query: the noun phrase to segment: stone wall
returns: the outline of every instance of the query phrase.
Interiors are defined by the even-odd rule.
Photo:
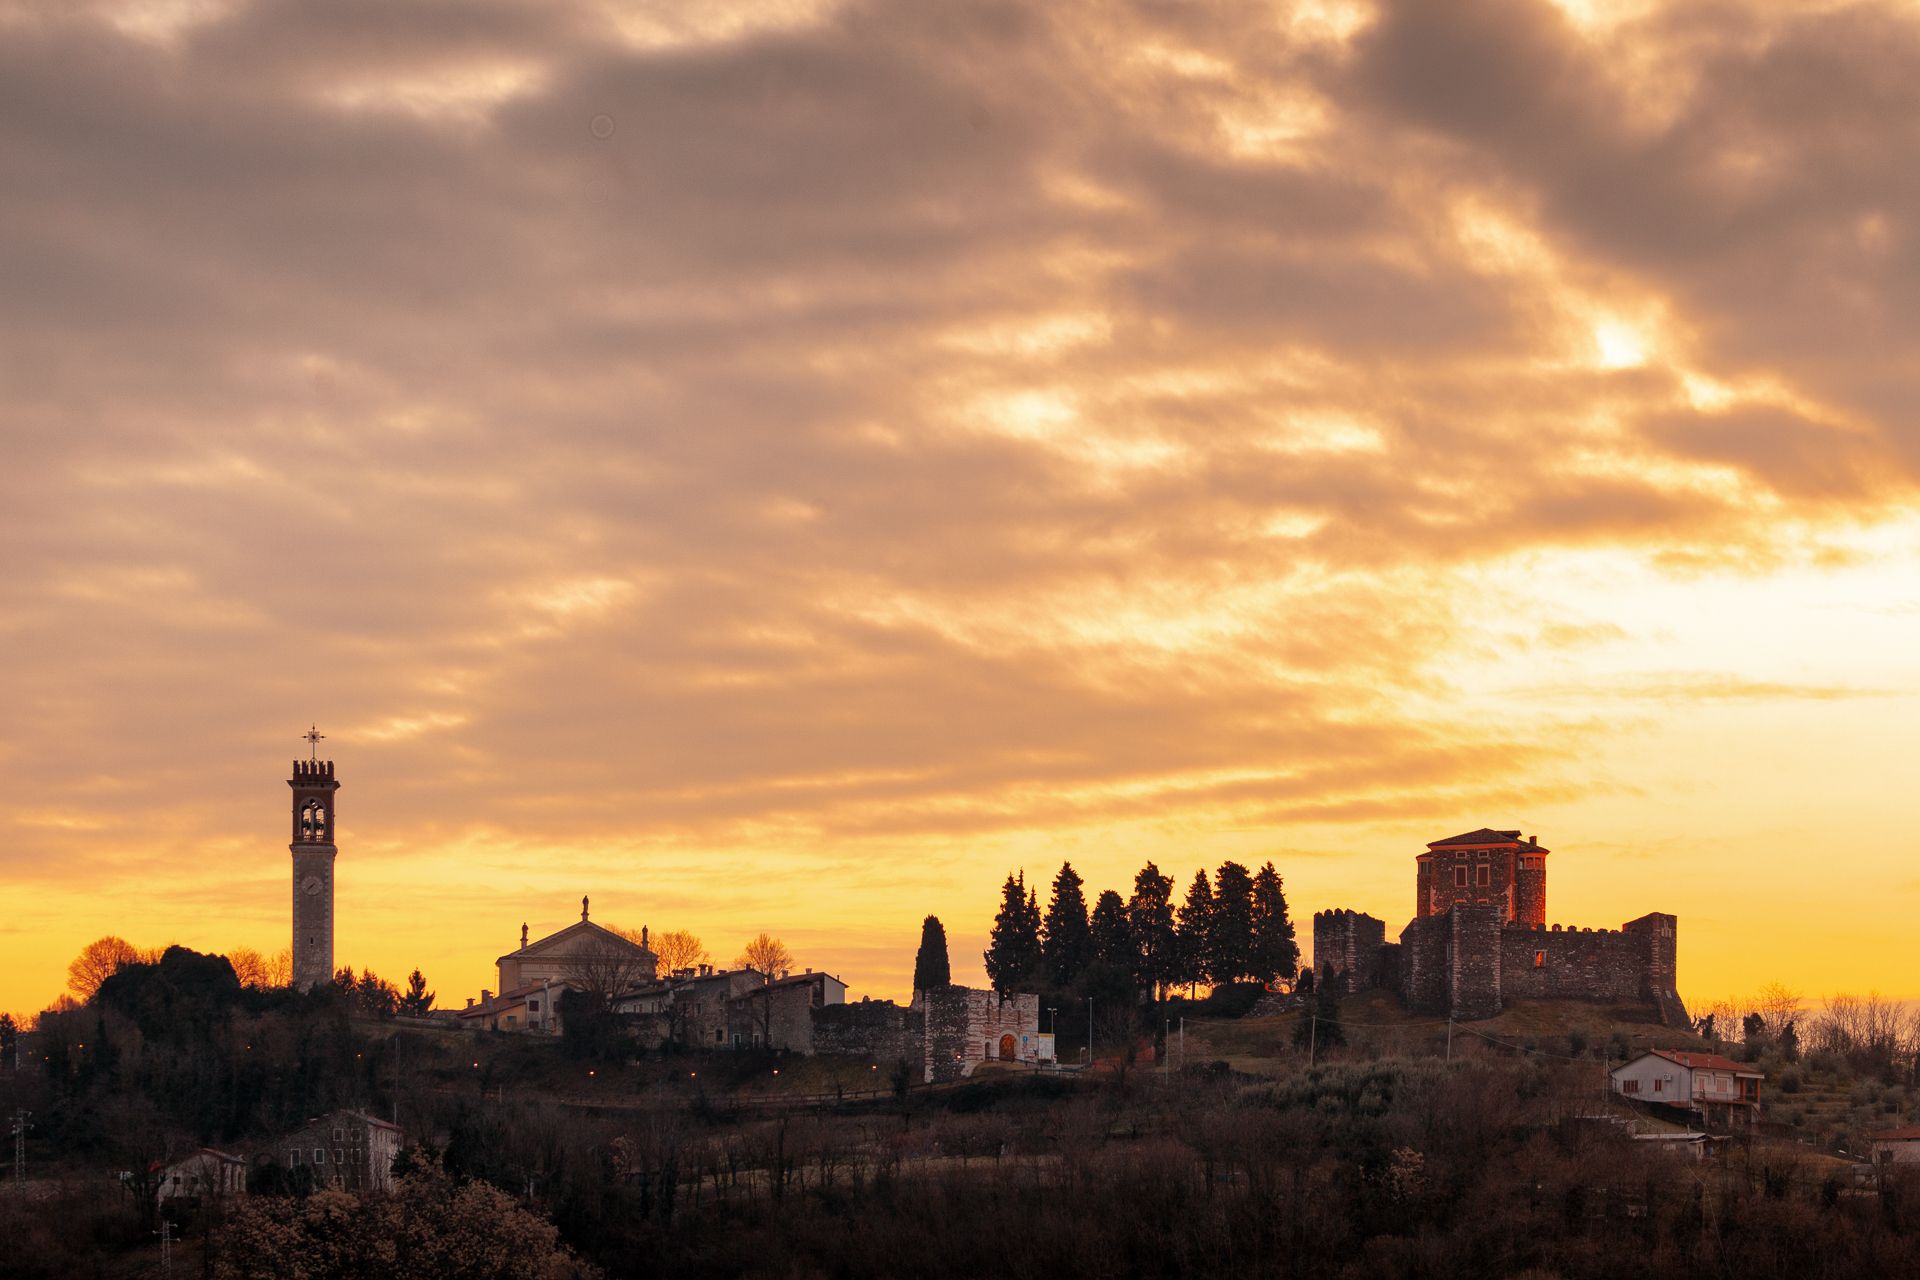
[[[1385,945],[1385,923],[1369,915],[1345,909],[1334,909],[1315,913],[1313,920],[1313,960],[1317,984],[1333,983],[1339,994],[1350,994],[1380,985],[1382,949]]]
[[[867,1059],[885,1071],[901,1060],[924,1070],[923,1056],[926,1042],[926,1015],[919,1009],[900,1006],[889,1000],[863,1000],[857,1003],[828,1005],[812,1009],[813,1044],[815,1053]]]
[[[1505,905],[1462,904],[1455,905],[1449,913],[1450,931],[1449,947],[1450,1013],[1455,1019],[1472,1020],[1494,1016],[1501,1010],[1503,998],[1502,938],[1507,911]]]
[[[1602,1001],[1649,999],[1653,935],[1639,931],[1582,929],[1554,925],[1548,928],[1510,928],[1502,932],[1503,990],[1508,997],[1544,999],[1573,999]]]
[[[1012,1036],[1015,1060],[1037,1062],[1039,996],[1015,992],[1002,997],[991,990],[950,986],[916,993],[914,1007],[924,1015],[924,1080],[945,1081],[971,1074],[977,1064],[990,1058],[1001,1058],[1006,1037]]]
[[[1428,916],[1411,921],[1401,935],[1396,985],[1403,1002],[1414,1011],[1444,1015],[1450,1011],[1451,989],[1450,953],[1451,931],[1448,918]]]

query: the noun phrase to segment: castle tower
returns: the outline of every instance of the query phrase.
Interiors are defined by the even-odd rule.
[[[289,785],[292,791],[292,975],[294,989],[306,990],[331,979],[333,971],[334,865],[337,850],[335,844],[335,794],[341,784],[335,780],[333,762],[313,760],[294,762]]]
[[[1529,927],[1545,925],[1546,872],[1544,860],[1549,851],[1521,832],[1482,829],[1428,844],[1426,852],[1418,856],[1416,918],[1442,915],[1456,905],[1501,907],[1505,922]]]

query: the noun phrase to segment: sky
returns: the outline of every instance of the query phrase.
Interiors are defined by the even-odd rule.
[[[1483,826],[1525,830],[1550,848],[1548,919],[1607,928],[1654,909],[1678,915],[1681,994],[1698,1003],[1762,986],[1920,996],[1920,845],[1911,816],[1920,691],[1920,8],[1911,3],[1237,0],[540,0],[0,2],[0,1010],[41,1008],[89,939],[272,951],[288,942],[287,772],[315,723],[340,776],[336,962],[425,976],[446,1006],[493,985],[496,956],[576,918],[697,932],[722,964],[763,928],[864,995],[905,998],[923,915],[945,920],[958,981],[974,980],[1002,879],[1045,882],[1069,859],[1094,889],[1124,888],[1149,858],[1184,886],[1202,865],[1275,863],[1305,938],[1314,910],[1347,906],[1404,926],[1424,843]]]

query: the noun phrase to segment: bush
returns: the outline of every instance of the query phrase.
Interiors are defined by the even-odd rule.
[[[1777,1086],[1782,1093],[1791,1095],[1799,1092],[1803,1086],[1803,1079],[1801,1073],[1798,1069],[1790,1067],[1780,1071],[1777,1080]]]

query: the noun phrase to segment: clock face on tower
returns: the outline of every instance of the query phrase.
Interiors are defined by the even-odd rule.
[[[320,892],[323,886],[319,877],[310,874],[301,882],[301,890],[309,896],[315,896]]]

